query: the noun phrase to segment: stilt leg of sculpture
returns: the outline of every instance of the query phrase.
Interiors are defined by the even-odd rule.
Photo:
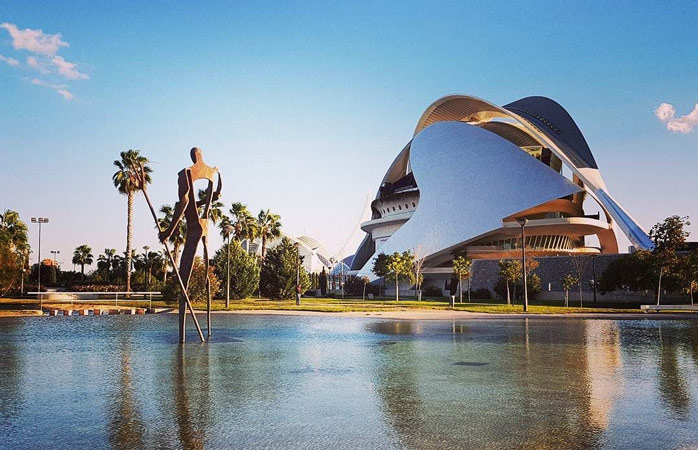
[[[209,339],[212,335],[211,316],[211,287],[209,275],[209,256],[207,242],[207,236],[202,237],[203,244],[203,248],[205,264],[206,281],[207,301],[207,335]]]
[[[202,233],[201,229],[188,229],[184,247],[180,260],[180,267],[178,273],[182,280],[183,292],[188,292],[189,282],[191,277],[195,255],[197,250],[198,244],[202,237]],[[179,312],[180,342],[184,342],[185,337],[186,319],[187,297],[180,298]],[[193,319],[198,323],[193,310],[190,306]],[[204,342],[203,334],[199,328],[200,337]]]
[[[184,299],[192,315],[193,320],[197,329],[201,342],[205,342],[205,340],[200,326],[194,312],[193,307],[190,301],[184,284],[180,274],[177,270],[176,265],[168,244],[165,240],[163,244],[165,248],[171,264],[184,294]],[[141,183],[143,193],[156,224],[156,228],[160,231],[160,225],[156,214],[151,202],[144,183]],[[180,344],[185,342],[184,326],[181,325],[181,318],[185,316],[183,315],[180,309]],[[143,167],[141,165],[141,177],[144,179]]]

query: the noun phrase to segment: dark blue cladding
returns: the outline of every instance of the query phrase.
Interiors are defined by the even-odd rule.
[[[576,167],[598,169],[595,159],[583,135],[569,113],[558,103],[548,98],[539,96],[525,97],[502,107],[522,117],[535,125],[552,140],[556,143],[561,150],[569,157]]]

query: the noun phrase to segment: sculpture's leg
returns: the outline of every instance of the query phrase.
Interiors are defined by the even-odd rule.
[[[207,337],[210,338],[212,334],[211,319],[211,287],[209,275],[209,256],[207,242],[207,236],[203,236],[202,240],[203,242],[203,248],[205,264],[206,281],[207,301]]]
[[[187,292],[192,270],[195,256],[199,241],[201,238],[201,231],[193,229],[188,231],[186,238],[185,245],[181,255],[179,272],[184,286]],[[186,300],[182,294],[179,304],[179,335],[180,343],[184,343],[186,339],[185,337],[186,325],[186,313],[187,307]]]

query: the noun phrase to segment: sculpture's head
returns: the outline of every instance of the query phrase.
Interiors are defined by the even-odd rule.
[[[190,156],[192,160],[194,163],[203,162],[202,152],[200,148],[196,147],[193,147],[190,152]]]

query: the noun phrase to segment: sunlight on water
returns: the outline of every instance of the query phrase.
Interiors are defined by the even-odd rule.
[[[141,316],[12,318],[0,319],[0,448],[250,448],[403,448],[426,449],[459,448],[689,448],[698,443],[698,323],[690,321],[535,320],[407,321],[321,317],[214,315],[214,341],[207,345],[197,344],[194,333],[184,348],[176,344],[176,315]]]

